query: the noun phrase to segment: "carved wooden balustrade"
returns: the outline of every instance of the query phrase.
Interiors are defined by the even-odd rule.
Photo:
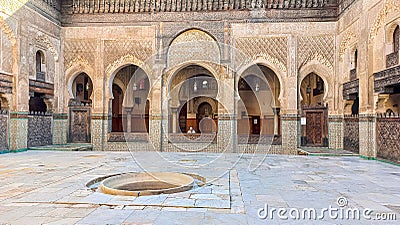
[[[400,82],[400,65],[394,67],[392,67],[382,71],[375,73],[374,74],[374,88],[375,92],[380,93],[385,93],[390,94],[394,92],[394,87],[392,86],[398,85]]]
[[[399,64],[399,52],[394,52],[386,56],[386,66],[387,68],[395,66]]]
[[[73,0],[71,6],[73,14],[92,13],[123,13],[146,12],[174,12],[197,11],[220,11],[233,10],[256,9],[295,9],[310,8],[321,9],[327,7],[337,7],[337,4],[336,0],[166,0],[168,1],[162,0]]]
[[[0,72],[0,93],[10,93],[12,92],[13,82],[13,76],[8,74],[5,74]]]
[[[359,90],[359,79],[354,79],[356,80],[352,80],[343,84],[343,98],[346,100],[355,100],[357,97]]]

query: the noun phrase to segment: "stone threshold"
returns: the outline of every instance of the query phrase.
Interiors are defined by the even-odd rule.
[[[29,150],[49,151],[92,151],[93,147],[92,144],[83,143],[81,144],[71,144],[55,145],[39,146],[33,147],[29,147]]]
[[[298,155],[315,156],[359,156],[359,154],[354,153],[350,151],[344,150],[339,150],[331,149],[324,147],[302,147],[298,148]]]

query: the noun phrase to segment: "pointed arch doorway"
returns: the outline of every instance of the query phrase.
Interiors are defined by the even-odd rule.
[[[301,102],[302,116],[301,123],[302,129],[301,146],[309,146],[328,147],[328,106],[324,102],[324,97],[326,89],[326,85],[323,80],[320,76],[314,73],[310,73],[302,80],[300,88],[301,95],[303,100]]]

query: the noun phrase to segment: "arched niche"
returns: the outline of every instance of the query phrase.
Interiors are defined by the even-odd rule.
[[[113,77],[112,84],[112,99],[110,103],[111,105],[110,109],[112,118],[111,122],[112,126],[111,132],[122,133],[120,132],[131,133],[148,133],[149,129],[149,108],[150,102],[148,101],[148,97],[150,89],[150,80],[146,73],[139,67],[135,65],[126,65],[117,71]]]
[[[168,48],[167,61],[169,69],[183,63],[189,61],[204,61],[216,63],[218,64],[220,62],[220,58],[221,52],[218,43],[215,38],[208,33],[202,30],[196,29],[191,29],[183,32],[178,35],[174,39]]]
[[[79,73],[74,79],[72,83],[71,89],[72,91],[74,101],[79,104],[82,103],[87,104],[91,104],[92,102],[93,87],[93,83],[90,77],[85,73]]]
[[[263,140],[267,140],[266,136],[276,136],[280,135],[279,115],[280,105],[279,101],[280,91],[281,88],[279,79],[275,73],[269,68],[263,65],[257,65],[257,64],[248,68],[241,73],[237,80],[237,91],[240,98],[236,105],[237,111],[237,131],[239,138],[239,143],[258,143]]]
[[[218,92],[218,83],[216,79],[210,71],[203,67],[198,65],[188,65],[177,72],[172,78],[169,85],[168,91],[170,122],[170,133],[185,133],[191,127],[198,133],[204,132],[217,133],[218,113],[218,101],[216,100]],[[205,105],[209,105],[211,107],[205,112],[199,111],[199,109],[203,110]],[[204,129],[200,129],[202,124]]]

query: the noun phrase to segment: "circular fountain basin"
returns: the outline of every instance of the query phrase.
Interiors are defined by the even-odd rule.
[[[121,174],[104,179],[100,184],[99,189],[102,193],[114,195],[134,196],[153,195],[164,194],[168,194],[186,191],[192,189],[194,185],[194,178],[188,175],[179,173],[165,172],[155,172],[153,173],[129,173]]]

